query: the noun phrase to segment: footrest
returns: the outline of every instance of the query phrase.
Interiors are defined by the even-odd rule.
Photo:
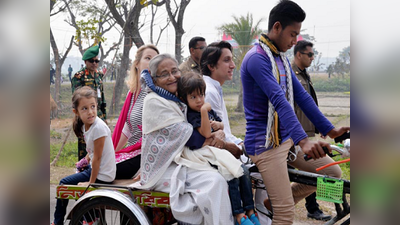
[[[166,208],[170,208],[169,197],[169,193],[159,192],[155,191],[141,190],[132,188],[132,181],[130,178],[130,182],[122,181],[118,181],[110,185],[106,185],[102,186],[102,184],[93,184],[93,186],[88,187],[89,183],[85,186],[81,185],[61,185],[57,186],[56,191],[56,198],[61,199],[70,199],[77,200],[86,193],[101,189],[105,189],[109,190],[118,191],[129,196],[133,195],[135,200],[138,205],[151,207]]]

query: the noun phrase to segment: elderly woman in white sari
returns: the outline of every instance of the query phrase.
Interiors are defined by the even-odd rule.
[[[186,119],[186,106],[176,96],[178,80],[181,76],[176,59],[168,54],[161,54],[152,59],[149,66],[150,72],[145,70],[141,73],[150,91],[144,100],[143,113],[143,142],[141,166],[141,184],[143,188],[170,193],[170,203],[173,215],[180,222],[186,224],[233,224],[233,218],[231,210],[231,205],[228,194],[228,186],[226,180],[235,177],[240,176],[243,172],[238,165],[218,165],[217,155],[209,154],[201,157],[185,146],[192,134],[193,129]],[[209,161],[218,166],[218,171],[210,165]],[[230,152],[218,150],[224,154]],[[214,148],[206,146],[208,150]]]

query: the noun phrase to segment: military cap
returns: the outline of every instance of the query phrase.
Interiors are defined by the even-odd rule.
[[[87,49],[83,55],[82,60],[87,60],[97,56],[99,54],[99,50],[100,46],[101,43],[98,44],[98,45],[90,47],[91,48]]]

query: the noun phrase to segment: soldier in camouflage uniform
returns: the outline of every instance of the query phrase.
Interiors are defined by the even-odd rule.
[[[183,76],[184,76],[185,73],[190,72],[195,72],[201,74],[200,63],[200,59],[204,50],[207,46],[204,38],[202,37],[194,37],[190,40],[189,45],[190,57],[186,60],[188,61],[183,62],[179,67]]]
[[[84,60],[86,66],[77,71],[71,80],[72,93],[78,88],[84,86],[89,86],[94,89],[97,93],[98,103],[97,110],[97,116],[105,121],[106,121],[106,103],[104,94],[103,83],[103,78],[104,74],[100,70],[98,71],[97,69],[99,61],[98,56],[100,44],[88,49],[83,55],[82,60]],[[78,160],[80,160],[86,156],[86,144],[83,137],[78,137]]]

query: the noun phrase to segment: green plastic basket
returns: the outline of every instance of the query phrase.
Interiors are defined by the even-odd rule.
[[[317,184],[316,199],[330,202],[339,203],[343,203],[342,197],[343,195],[343,180],[336,179],[324,177],[318,177],[317,180]]]

